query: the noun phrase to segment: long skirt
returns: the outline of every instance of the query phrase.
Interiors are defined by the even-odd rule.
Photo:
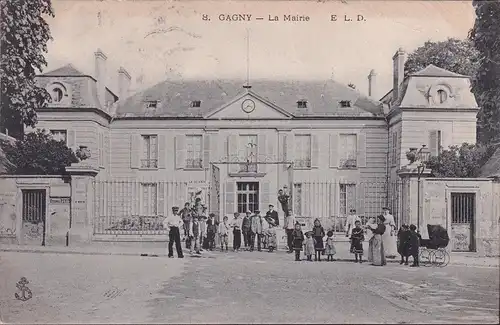
[[[369,241],[369,245],[367,257],[368,262],[373,262],[373,245],[374,237],[372,237]]]
[[[391,228],[387,225],[384,233],[382,237],[384,244],[384,248],[385,256],[388,257],[390,256],[393,257],[398,255],[397,244],[397,236],[391,235]]]
[[[362,241],[358,238],[353,238],[351,241],[351,243],[350,252],[356,254],[363,254],[363,248]]]
[[[321,236],[315,236],[314,239],[314,249],[320,251],[324,250],[324,246],[323,237]]]
[[[372,239],[373,244],[372,247],[372,257],[373,259],[372,264],[377,266],[381,266],[386,265],[386,259],[384,249],[384,243],[381,235],[375,235]]]

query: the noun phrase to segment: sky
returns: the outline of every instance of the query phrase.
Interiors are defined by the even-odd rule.
[[[46,72],[70,63],[84,73],[94,75],[94,52],[99,48],[106,54],[108,85],[111,89],[117,89],[117,70],[121,65],[131,74],[133,91],[139,91],[167,79],[247,79],[261,79],[324,80],[332,78],[345,84],[354,83],[359,91],[366,94],[368,90],[367,76],[372,68],[376,71],[376,96],[381,98],[392,86],[392,57],[400,46],[408,53],[420,46],[426,41],[440,41],[450,37],[464,39],[473,25],[475,16],[471,1],[355,1],[349,0],[343,1],[200,1],[52,0],[56,17],[48,19],[53,39],[48,46]],[[253,15],[250,21],[220,21],[219,16],[233,14]],[[297,22],[284,21],[284,15],[308,16],[310,20]],[[279,21],[270,21],[269,17],[278,16]],[[336,21],[331,21],[331,15],[336,15]],[[205,14],[210,20],[202,20]],[[364,16],[357,22],[358,15]]]

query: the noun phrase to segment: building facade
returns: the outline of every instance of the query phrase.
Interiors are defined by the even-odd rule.
[[[400,49],[394,57],[394,88],[379,101],[330,79],[324,82],[257,80],[247,83],[237,80],[199,80],[165,81],[129,97],[130,75],[122,68],[118,71],[119,87],[117,94],[105,87],[106,57],[100,50],[95,53],[95,77],[88,76],[69,65],[38,77],[38,82],[50,92],[53,100],[48,107],[38,112],[38,128],[47,129],[74,149],[84,146],[90,150],[91,157],[83,162],[98,169],[95,185],[95,217],[104,219],[107,229],[113,228],[111,220],[132,216],[165,216],[173,205],[181,206],[200,189],[209,210],[219,216],[252,210],[266,211],[269,204],[274,204],[283,219],[277,196],[278,190],[286,186],[292,197],[292,207],[296,215],[311,218],[344,218],[352,207],[362,216],[373,217],[386,205],[391,206],[398,220],[403,219],[397,170],[407,164],[405,153],[410,148],[425,145],[435,154],[450,145],[475,142],[477,104],[470,90],[469,78],[432,66],[403,79],[404,52]],[[369,75],[370,95],[376,87],[376,75],[373,70]]]

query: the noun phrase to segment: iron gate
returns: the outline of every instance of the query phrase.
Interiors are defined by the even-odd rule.
[[[41,240],[41,245],[45,247],[46,223],[46,189],[31,189],[29,190],[22,190],[22,211],[23,233],[24,241],[28,243],[39,243]]]
[[[475,193],[451,193],[451,229],[453,241],[453,251],[475,251],[474,242],[474,228],[473,228],[475,216]]]

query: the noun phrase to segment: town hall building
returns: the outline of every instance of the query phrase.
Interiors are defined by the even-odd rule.
[[[131,75],[122,67],[118,72],[119,88],[116,92],[106,87],[106,55],[99,49],[95,54],[95,76],[87,75],[68,65],[37,77],[37,82],[51,93],[52,101],[47,107],[39,111],[37,128],[46,129],[73,149],[84,148],[91,156],[82,162],[96,169],[95,194],[95,216],[101,232],[127,228],[123,218],[141,216],[157,217],[168,214],[172,206],[182,206],[200,189],[208,210],[219,217],[239,212],[266,210],[272,203],[284,218],[277,197],[278,190],[285,188],[290,193],[294,215],[306,218],[345,218],[351,209],[356,209],[358,215],[372,217],[379,213],[383,206],[389,206],[399,222],[404,219],[404,204],[400,198],[398,170],[407,164],[406,151],[424,146],[435,156],[444,148],[466,142],[475,144],[477,104],[471,91],[469,78],[431,65],[412,75],[404,76],[405,53],[400,48],[394,56],[394,86],[381,100],[372,96],[377,85],[375,70],[369,73],[369,96],[336,81],[264,80],[167,80],[134,94],[129,94]]]

